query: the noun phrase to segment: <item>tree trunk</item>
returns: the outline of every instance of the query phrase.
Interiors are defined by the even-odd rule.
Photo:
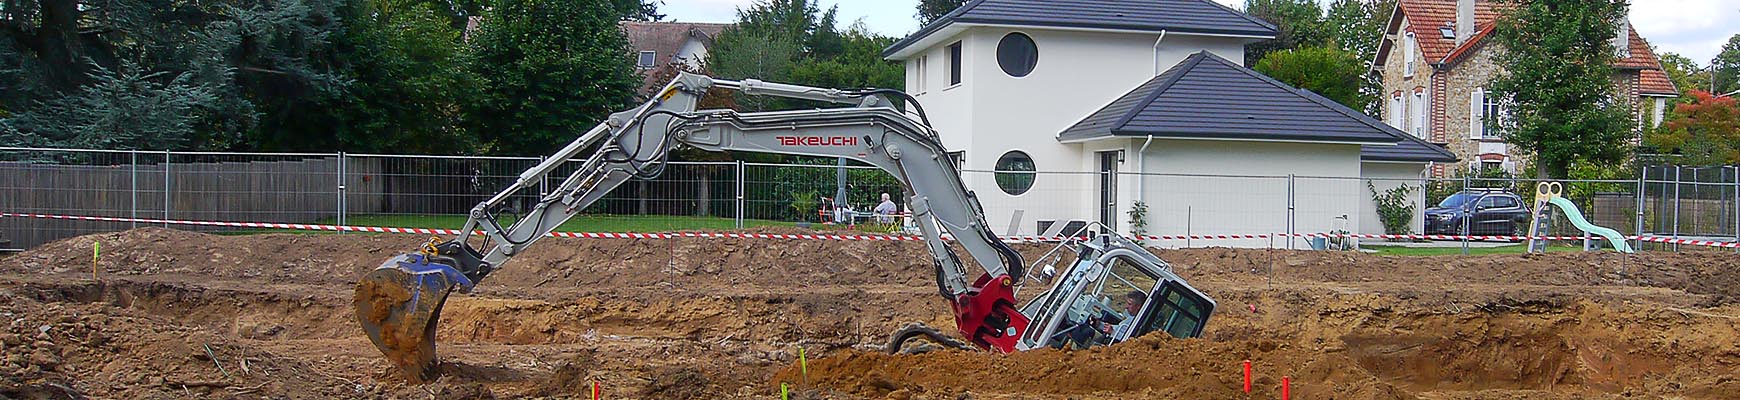
[[[83,85],[87,79],[81,40],[78,31],[78,21],[81,14],[76,0],[43,0],[38,3],[41,11],[41,26],[36,39],[38,55],[45,66],[44,70],[50,87],[57,91],[68,91]]]
[[[699,185],[697,194],[698,202],[695,216],[700,217],[707,217],[711,216],[711,198],[710,194],[711,184],[711,171],[704,170],[699,175]],[[706,170],[711,168],[704,167]]]

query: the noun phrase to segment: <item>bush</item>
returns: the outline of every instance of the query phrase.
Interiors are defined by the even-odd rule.
[[[1394,235],[1411,234],[1411,224],[1415,210],[1415,205],[1410,197],[1416,188],[1408,185],[1400,185],[1394,188],[1379,192],[1371,181],[1367,181],[1368,189],[1371,193],[1386,234]]]

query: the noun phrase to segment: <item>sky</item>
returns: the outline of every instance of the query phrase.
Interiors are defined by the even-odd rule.
[[[1731,36],[1740,33],[1740,0],[1632,0],[1631,21],[1639,33],[1657,47],[1659,52],[1673,52],[1686,56],[1706,66]],[[824,8],[837,5],[843,26],[861,20],[873,31],[887,36],[904,37],[919,27],[915,17],[917,0],[818,0]],[[751,4],[755,0],[665,0],[660,11],[668,15],[667,19],[682,22],[729,22],[735,19],[735,9]],[[1242,6],[1243,0],[1214,0],[1237,8]]]

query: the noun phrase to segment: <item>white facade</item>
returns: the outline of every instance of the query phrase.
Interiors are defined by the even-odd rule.
[[[700,68],[708,55],[708,48],[701,38],[691,36],[679,49],[674,58],[683,62],[692,68]]]
[[[1416,233],[1423,232],[1423,210],[1431,205],[1425,204],[1424,175],[1425,164],[1419,163],[1379,162],[1363,162],[1361,177],[1370,180],[1371,185],[1379,192],[1387,191],[1399,186],[1406,185],[1412,188],[1411,197],[1416,208],[1409,232]],[[1370,195],[1371,188],[1367,188],[1362,185],[1361,189],[1366,191],[1361,204],[1361,222],[1356,233],[1379,234],[1385,233],[1382,221],[1378,217],[1376,203]]]
[[[1379,189],[1422,176],[1426,163],[1362,163],[1360,144],[1239,140],[1190,140],[1117,137],[1061,144],[1056,135],[1197,52],[1206,51],[1236,63],[1244,60],[1244,46],[1258,38],[975,25],[944,28],[889,57],[906,63],[907,89],[922,105],[950,151],[963,152],[963,177],[984,206],[987,222],[1000,234],[1037,235],[1039,221],[1102,220],[1102,154],[1117,154],[1114,229],[1132,232],[1128,211],[1138,201],[1147,204],[1146,233],[1154,235],[1199,235],[1275,233],[1314,233],[1340,229],[1363,233],[1383,233],[1363,176],[1379,179]],[[1011,196],[997,186],[993,172],[1000,157],[1014,150],[1030,155],[1038,172],[1031,190]],[[1013,32],[1030,36],[1038,49],[1037,66],[1025,77],[1010,76],[997,62],[998,43]],[[1286,239],[1211,242],[1216,246],[1288,246]],[[960,46],[960,83],[952,84],[950,46]],[[1186,242],[1158,242],[1166,246],[1185,246]],[[1307,246],[1301,238],[1293,246]]]
[[[924,40],[930,46],[902,56],[907,67],[907,90],[922,103],[949,150],[964,152],[963,166],[969,186],[986,206],[988,222],[1004,231],[1015,209],[1022,209],[1021,233],[1035,233],[1037,220],[1099,219],[1096,151],[1123,150],[1132,155],[1136,149],[1120,141],[1061,145],[1055,135],[1196,52],[1207,50],[1229,60],[1241,60],[1251,38],[980,26]],[[1020,195],[1009,195],[997,187],[990,174],[999,158],[1009,151],[1021,151],[1031,156],[1040,174],[1032,189]],[[1025,77],[1013,77],[1003,71],[997,61],[997,45],[1005,35],[1018,32],[1032,38],[1038,50],[1037,67]],[[951,86],[949,47],[957,43],[961,44],[961,82]],[[1119,190],[1120,217],[1133,200],[1129,191]],[[1123,171],[1132,172],[1134,158],[1126,156]]]

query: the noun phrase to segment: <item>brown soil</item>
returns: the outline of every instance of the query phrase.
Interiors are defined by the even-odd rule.
[[[389,366],[358,327],[351,298],[358,278],[395,253],[413,250],[428,238],[408,235],[286,235],[218,236],[151,228],[64,240],[0,260],[0,318],[0,387],[0,398],[524,398],[589,398],[595,382],[610,399],[776,398],[783,382],[797,398],[1243,398],[1240,368],[1245,359],[1255,364],[1254,398],[1276,398],[1282,376],[1290,377],[1294,394],[1305,399],[1733,398],[1740,389],[1740,261],[1732,252],[1453,257],[1381,257],[1348,253],[1215,249],[1157,251],[1183,275],[1220,302],[1203,340],[1146,339],[1085,351],[1039,350],[1003,356],[957,350],[899,357],[868,351],[909,321],[952,327],[948,309],[935,292],[928,258],[919,243],[688,239],[666,240],[547,240],[479,285],[476,293],[451,296],[438,331],[441,376],[429,384],[411,384]],[[95,240],[105,249],[94,282],[90,247]],[[1032,258],[1049,248],[1028,245],[1019,249]],[[806,369],[796,360],[799,347],[807,351]]]

